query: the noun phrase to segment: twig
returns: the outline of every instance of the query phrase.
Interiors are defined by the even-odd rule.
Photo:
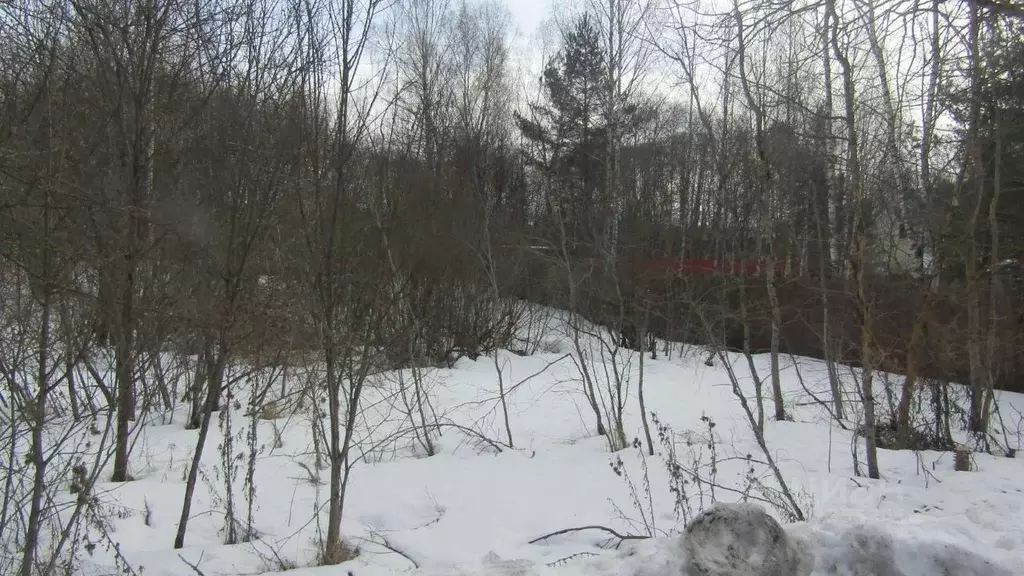
[[[406,553],[393,545],[382,533],[374,531],[370,531],[370,538],[364,539],[366,541],[384,548],[389,551],[402,557],[411,563],[415,569],[420,569],[420,564]]]
[[[273,557],[273,561],[276,565],[276,569],[281,572],[289,570],[295,567],[294,563],[283,558],[275,546],[263,541],[259,539],[253,539],[248,542],[252,547],[254,551],[267,565],[271,565],[271,559],[260,551],[257,545],[263,544]]]
[[[435,425],[439,428],[446,427],[454,428],[468,435],[476,438],[486,443],[500,453],[504,451],[504,449],[508,447],[498,441],[491,439],[479,432],[470,428],[450,422],[440,422]]]
[[[535,544],[549,539],[554,537],[590,530],[595,530],[605,532],[619,539],[619,543],[616,545],[616,549],[623,541],[632,540],[641,540],[648,539],[648,536],[628,534],[624,535],[608,527],[597,525],[587,525],[587,526],[568,528],[556,531],[534,539],[527,542],[530,544]]]
[[[592,552],[579,552],[566,557],[560,558],[551,562],[546,563],[546,566],[553,567],[565,564],[577,558],[584,557],[590,557],[598,555]]]
[[[548,371],[551,367],[567,358],[571,358],[571,354],[566,353],[554,360],[547,362],[544,367],[521,380],[505,391],[506,396],[515,392],[524,384]],[[499,400],[501,396],[495,396],[482,399],[468,401],[458,405],[461,407],[478,405]]]
[[[196,576],[206,576],[202,570],[197,566],[201,562],[205,553],[206,552],[201,552],[199,560],[194,564],[185,559],[182,554],[178,554],[178,557],[198,575]]]
[[[813,400],[813,404],[816,404],[823,408],[836,423],[844,430],[848,430],[846,426],[839,417],[835,414],[830,406],[816,395],[807,387],[799,367],[797,360],[793,354],[789,354],[792,364],[794,368],[800,384],[805,393]]]

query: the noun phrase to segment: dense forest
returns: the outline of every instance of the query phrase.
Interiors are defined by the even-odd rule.
[[[778,358],[797,353],[862,368],[863,427],[869,454],[880,441],[907,448],[922,434],[911,419],[911,399],[924,393],[941,419],[926,435],[948,440],[950,421],[964,421],[985,449],[1000,450],[990,434],[996,389],[1023,391],[1024,244],[1024,6],[1013,2],[812,0],[788,3],[754,0],[707,4],[681,0],[588,0],[552,14],[553,39],[536,71],[514,49],[512,16],[500,0],[11,0],[0,3],[0,415],[7,473],[0,541],[22,543],[14,567],[24,576],[61,558],[61,541],[37,546],[49,515],[48,477],[75,477],[86,487],[103,464],[84,460],[66,471],[49,469],[56,440],[43,431],[51,417],[95,425],[113,463],[113,481],[130,480],[133,429],[141,414],[186,402],[201,445],[224,405],[240,401],[259,412],[264,398],[235,398],[227,366],[316,362],[324,367],[312,389],[326,401],[325,453],[331,472],[325,563],[343,558],[340,532],[352,431],[366,378],[380,369],[443,363],[518,346],[514,330],[527,302],[550,305],[617,329],[622,345],[649,351],[651,336],[746,352],[772,353],[766,400],[775,419],[787,418],[779,395]],[[875,399],[871,380],[892,372],[906,375],[901,398]],[[970,413],[951,414],[952,382],[967,385]],[[197,468],[193,466],[176,544],[184,543]],[[90,503],[84,488],[77,508],[63,514],[85,515]]]

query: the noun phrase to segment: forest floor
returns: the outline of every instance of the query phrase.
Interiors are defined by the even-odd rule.
[[[859,413],[853,369],[841,366],[848,420],[841,427],[824,406],[831,402],[825,364],[813,359],[783,357],[781,375],[786,409],[793,421],[774,422],[769,382],[765,382],[766,442],[807,521],[794,522],[776,505],[779,484],[767,466],[722,361],[695,347],[658,342],[657,360],[643,360],[643,390],[648,412],[655,413],[663,434],[651,423],[656,455],[648,456],[638,401],[639,353],[620,349],[614,363],[625,384],[624,432],[633,445],[612,454],[604,437],[595,434],[595,416],[584,397],[575,346],[558,314],[549,317],[531,355],[503,352],[417,373],[428,398],[429,428],[434,455],[418,440],[398,388],[414,376],[411,369],[375,375],[364,395],[355,437],[356,449],[341,532],[359,554],[341,566],[316,567],[317,543],[327,524],[328,469],[316,471],[311,408],[288,394],[304,380],[297,370],[269,388],[287,397],[256,419],[245,414],[246,380],[236,386],[236,407],[216,414],[205,449],[184,548],[172,549],[197,431],[184,429],[185,407],[140,425],[132,459],[132,482],[100,484],[95,489],[107,518],[105,536],[84,560],[85,575],[142,570],[146,576],[235,576],[292,570],[303,576],[336,574],[375,575],[680,575],[685,561],[680,535],[688,520],[715,501],[759,500],[811,554],[815,574],[1012,574],[1024,567],[1024,459],[974,453],[972,472],[955,472],[953,452],[879,450],[880,481],[855,475],[853,430]],[[252,421],[257,432],[252,517],[254,540],[224,545],[229,478],[235,516],[246,523],[246,436]],[[1024,395],[999,394],[1005,445],[1020,449]],[[605,401],[613,367],[599,339],[590,336],[582,341]],[[902,378],[884,374],[877,392],[880,416],[890,415]],[[745,356],[726,355],[752,408],[754,385]],[[671,489],[670,451],[683,470],[685,499]],[[620,540],[602,529],[577,531],[529,543],[554,531],[594,525],[639,538]],[[920,426],[928,427],[929,393],[925,387],[913,410]],[[768,355],[752,357],[761,379],[769,377]],[[507,392],[508,430],[499,399],[499,380]],[[113,548],[102,543],[115,543],[128,568],[116,568]],[[482,437],[505,444],[510,430],[514,449],[497,449]],[[224,462],[225,433],[233,437],[233,454]],[[862,440],[855,453],[864,460]]]

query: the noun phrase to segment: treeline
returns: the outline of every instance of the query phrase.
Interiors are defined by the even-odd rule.
[[[786,417],[779,393],[779,356],[793,350],[861,365],[865,426],[873,452],[875,417],[872,381],[879,367],[917,374],[932,358],[955,357],[955,365],[924,370],[932,378],[963,378],[972,388],[968,426],[983,437],[989,432],[996,382],[1011,384],[1021,315],[1021,181],[1024,98],[1019,6],[939,2],[888,6],[833,0],[783,6],[755,0],[714,15],[674,0],[597,0],[557,15],[559,36],[538,80],[519,70],[508,11],[499,1],[383,0],[73,0],[0,3],[0,330],[1,405],[10,449],[6,494],[22,494],[0,520],[0,541],[21,541],[23,554],[9,560],[23,576],[56,566],[65,550],[51,542],[45,559],[36,554],[56,498],[45,486],[70,472],[54,469],[43,425],[57,417],[83,422],[108,417],[112,480],[129,480],[133,431],[146,414],[189,403],[188,425],[200,431],[175,545],[183,545],[202,447],[214,415],[233,394],[227,372],[234,364],[272,365],[309,360],[324,366],[312,388],[329,406],[323,437],[331,471],[325,563],[345,558],[340,532],[353,429],[364,383],[379,369],[443,362],[518,345],[514,334],[525,307],[512,296],[545,302],[630,332],[642,329],[747,351],[769,349],[777,418]],[[652,278],[632,265],[650,256],[768,262],[763,278]],[[908,435],[916,379],[909,376],[891,425]],[[105,461],[98,459],[84,471],[83,484],[95,481]]]

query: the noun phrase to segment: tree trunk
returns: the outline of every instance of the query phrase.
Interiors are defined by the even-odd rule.
[[[822,349],[828,375],[835,419],[842,421],[845,417],[841,384],[832,355],[832,347],[830,329],[830,307],[828,281],[832,276],[832,267],[835,235],[831,231],[832,222],[831,175],[832,171],[831,154],[833,133],[832,126],[833,106],[830,37],[830,24],[831,12],[826,9],[822,31],[822,51],[824,75],[824,102],[822,150],[825,160],[820,179],[821,193],[812,197],[819,244],[819,284],[822,301]]]
[[[742,276],[739,280],[739,289],[740,309],[743,337],[743,352],[754,384],[755,392],[756,416],[756,430],[757,434],[763,434],[765,417],[763,387],[763,383],[752,357],[750,343],[751,338],[745,285],[746,281]]]
[[[994,110],[994,130],[995,146],[993,166],[993,191],[989,206],[988,218],[990,233],[990,269],[989,320],[987,341],[986,362],[985,400],[981,412],[981,430],[988,430],[994,398],[994,391],[996,376],[996,354],[998,333],[1000,302],[1002,290],[999,249],[1000,242],[997,209],[1002,189],[1002,141],[999,109]]]
[[[771,170],[765,150],[765,112],[754,95],[747,77],[745,31],[741,12],[738,5],[734,4],[734,15],[737,27],[738,49],[738,61],[741,84],[748,105],[755,114],[755,137],[757,158],[762,170],[758,184],[761,197],[762,221],[759,234],[767,243],[766,276],[766,287],[769,299],[771,320],[770,363],[770,373],[776,421],[782,421],[787,419],[783,402],[779,363],[779,346],[781,323],[781,313],[775,283],[775,268],[776,254],[774,232],[772,193],[773,188]]]
[[[190,409],[186,429],[197,429],[201,426],[203,415],[208,404],[207,379],[211,377],[207,369],[213,353],[213,343],[207,330],[203,330],[203,342],[197,354],[196,365],[189,393],[190,401]]]
[[[131,421],[135,419],[134,374],[133,331],[133,314],[134,272],[129,269],[134,265],[129,262],[125,265],[129,267],[122,293],[119,319],[117,324],[115,358],[115,377],[117,396],[117,422],[112,482],[123,482],[128,480],[128,461],[130,441]]]
[[[926,291],[918,315],[914,323],[906,354],[906,373],[897,412],[896,431],[896,449],[908,449],[911,428],[910,415],[913,399],[917,391],[918,367],[927,325],[928,311],[928,297]]]
[[[336,564],[344,561],[345,553],[341,537],[342,503],[342,484],[343,464],[341,460],[341,441],[340,428],[342,424],[341,414],[340,391],[341,383],[337,373],[337,361],[333,344],[329,343],[324,347],[329,407],[330,482],[328,526],[323,559],[324,564]],[[330,322],[327,329],[328,338],[333,338],[333,331]]]
[[[966,263],[968,329],[967,342],[971,388],[969,427],[972,432],[983,434],[987,429],[983,416],[983,406],[986,402],[986,374],[982,352],[981,313],[979,288],[978,253],[978,225],[984,199],[984,168],[980,133],[981,109],[980,30],[980,7],[972,4],[970,8],[969,37],[971,81],[971,98],[967,136],[970,155],[968,168],[965,175],[973,183],[976,195],[973,209],[967,226],[968,248]]]
[[[50,224],[50,198],[47,190],[43,209],[42,268],[41,321],[37,353],[36,396],[29,406],[28,412],[31,417],[31,453],[30,458],[34,469],[31,500],[25,535],[23,551],[19,572],[20,576],[33,576],[42,527],[43,508],[46,486],[46,471],[48,460],[44,451],[46,415],[49,386],[47,379],[50,345],[51,300],[52,288],[51,283]]]
[[[203,404],[202,417],[199,428],[199,432],[186,484],[182,507],[174,542],[174,548],[179,549],[183,547],[188,523],[190,517],[192,501],[206,441],[210,429],[211,414],[209,396],[214,390],[213,382],[223,379],[227,356],[226,343],[222,336],[219,342],[215,360],[207,358],[208,382],[207,390],[208,394],[207,399]]]
[[[655,455],[655,448],[652,439],[645,401],[644,394],[644,367],[645,363],[644,354],[648,336],[649,311],[645,310],[644,315],[644,321],[640,336],[639,353],[639,367],[638,398],[641,415],[642,424],[650,457]],[[653,352],[655,348],[652,342],[651,348]]]
[[[774,249],[769,247],[769,254],[766,265],[767,269],[767,289],[771,311],[770,367],[775,417],[776,421],[783,421],[788,419],[784,405],[781,383],[779,357],[781,318],[781,312],[775,284],[774,270],[775,266]]]
[[[867,205],[864,198],[861,179],[855,109],[856,100],[853,68],[848,56],[841,50],[838,39],[839,19],[835,9],[835,0],[828,0],[826,7],[832,20],[831,42],[834,54],[840,64],[842,71],[847,152],[847,173],[846,184],[849,190],[847,196],[854,204],[852,214],[852,250],[850,254],[850,265],[856,287],[856,302],[861,329],[860,350],[862,371],[861,386],[861,399],[864,410],[863,432],[866,440],[866,457],[869,477],[876,479],[880,477],[878,468],[875,411],[875,402],[873,394],[874,367],[873,352],[874,343],[871,330],[872,311],[868,294],[865,275],[869,256],[866,216]]]

